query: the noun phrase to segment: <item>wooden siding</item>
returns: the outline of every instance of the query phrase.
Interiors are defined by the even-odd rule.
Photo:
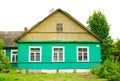
[[[39,25],[34,29],[30,32],[56,32],[56,23],[62,23],[63,25],[63,32],[86,32],[86,30],[78,25],[73,21],[66,16],[60,12],[56,12],[58,13],[54,14],[46,20]]]
[[[22,38],[20,39],[23,40],[73,40],[73,41],[77,40],[90,41],[88,40],[92,41],[90,40],[98,41],[98,39],[89,33],[88,32],[87,30],[86,30],[82,27],[73,21],[65,15],[60,12],[58,12],[54,14],[41,23],[36,27],[33,29]],[[63,32],[61,33],[57,33],[56,30],[56,23],[62,23],[63,25]]]
[[[93,36],[88,33],[28,33],[28,34],[21,39],[24,40],[22,39],[27,40],[62,40],[75,41],[96,41],[97,39]]]
[[[100,52],[100,44],[98,43],[94,44],[88,43],[84,43],[84,44],[80,42],[74,42],[70,43],[72,42],[64,43],[65,42],[61,43],[52,42],[46,43],[42,42],[36,43],[29,43],[23,42],[25,43],[19,43],[18,54],[19,52],[18,57],[19,57],[18,60],[18,67],[19,69],[24,68],[37,70],[35,69],[86,69],[84,68],[89,69],[94,67],[100,67],[100,61],[101,57]],[[29,62],[29,46],[40,46],[42,49],[42,57],[41,62]],[[63,46],[64,48],[64,53],[65,57],[64,60],[66,61],[62,62],[52,62],[52,47],[54,46]],[[89,47],[89,62],[77,62],[77,46],[85,46]]]

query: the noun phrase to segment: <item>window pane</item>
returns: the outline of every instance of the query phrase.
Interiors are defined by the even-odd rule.
[[[79,53],[79,56],[82,56],[82,53]]]
[[[78,48],[78,52],[82,52],[82,48]]]
[[[59,61],[63,61],[63,53],[59,53]]]
[[[16,62],[15,59],[15,55],[12,55],[12,62]]]
[[[40,61],[40,53],[36,53],[36,61]]]
[[[31,48],[30,52],[34,52],[35,50],[35,48]]]
[[[63,53],[63,48],[59,48],[59,53]]]
[[[54,59],[52,60],[57,61],[57,53],[54,53]]]
[[[33,61],[34,61],[34,53],[31,53],[30,60]]]
[[[82,56],[79,56],[78,59],[80,61],[82,61]]]
[[[83,52],[87,52],[87,48],[83,48]]]
[[[40,48],[36,48],[35,51],[35,52],[39,53],[40,52]]]
[[[12,51],[12,54],[17,54],[17,51]]]
[[[84,53],[84,61],[87,61],[87,53]]]
[[[84,56],[87,56],[87,53],[84,53]]]
[[[54,53],[57,53],[58,52],[58,48],[54,48]]]
[[[81,61],[82,61],[82,53],[79,53],[78,56],[78,60]]]
[[[87,61],[87,56],[84,56],[84,61]]]
[[[40,48],[31,48],[31,51],[29,52],[40,52]]]

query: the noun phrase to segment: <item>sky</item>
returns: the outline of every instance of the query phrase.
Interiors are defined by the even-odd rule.
[[[24,29],[24,27],[28,27],[29,30],[33,25],[42,20],[49,15],[49,10],[53,9],[55,10],[59,8],[69,13],[70,14],[79,21],[86,26],[87,26],[86,22],[89,16],[92,15],[93,11],[95,10],[99,10],[104,13],[105,17],[106,17],[107,21],[110,25],[110,36],[115,40],[119,38],[120,38],[120,34],[119,30],[120,24],[119,25],[120,13],[120,7],[119,0],[0,0],[0,31],[23,31]]]

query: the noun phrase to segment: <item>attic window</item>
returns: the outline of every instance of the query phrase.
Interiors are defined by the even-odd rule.
[[[56,31],[59,32],[63,32],[63,24],[61,23],[57,23],[56,26]]]

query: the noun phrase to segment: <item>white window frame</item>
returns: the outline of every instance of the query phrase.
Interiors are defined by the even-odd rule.
[[[18,51],[19,50],[11,50],[11,63],[17,63],[16,56],[17,55],[18,58]],[[15,58],[16,62],[13,62],[12,59],[13,55],[16,55],[15,56]],[[17,51],[17,54],[16,54],[13,54],[13,51]]]
[[[87,46],[77,46],[77,50],[76,48],[77,53],[77,57],[75,58],[77,58],[77,62],[89,62],[89,47]],[[87,48],[87,60],[83,60],[80,61],[78,57],[78,52],[79,54],[78,49],[81,48]],[[83,57],[81,58],[83,59]],[[83,54],[83,53],[82,52],[82,54]]]
[[[52,62],[64,62],[65,60],[65,50],[64,46],[53,46],[52,49]],[[63,61],[54,61],[54,48],[62,48],[63,50]],[[58,58],[59,58],[59,57],[58,56]]]
[[[41,62],[42,60],[42,47],[40,46],[29,46],[29,62]],[[30,50],[31,52],[31,48],[40,48],[40,61],[31,61],[30,58],[30,52],[31,54]],[[35,56],[35,58],[36,58],[36,57]]]

